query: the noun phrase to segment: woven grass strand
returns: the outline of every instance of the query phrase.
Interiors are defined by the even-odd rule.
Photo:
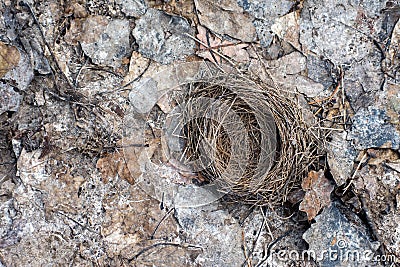
[[[231,198],[242,202],[260,205],[281,203],[285,201],[289,193],[295,188],[299,188],[302,179],[310,169],[314,169],[318,162],[321,149],[321,142],[319,138],[321,129],[316,124],[310,125],[304,121],[302,110],[298,103],[296,94],[278,89],[259,81],[251,79],[240,74],[217,73],[209,77],[203,77],[188,84],[188,92],[186,96],[186,103],[182,116],[185,120],[187,129],[186,137],[187,141],[184,154],[188,160],[196,159],[201,175],[220,186],[220,190],[227,193]],[[225,113],[232,112],[237,116],[224,116],[220,114],[213,119],[209,119],[210,107],[206,105],[202,107],[194,105],[199,98],[207,98],[214,99],[222,103],[225,108]],[[227,129],[231,127],[237,131],[244,131],[246,136],[246,144],[243,143],[243,138],[234,138],[243,134]],[[244,125],[238,129],[231,126],[239,123]],[[198,115],[199,110],[205,113],[202,118]],[[192,119],[195,108],[196,119]]]

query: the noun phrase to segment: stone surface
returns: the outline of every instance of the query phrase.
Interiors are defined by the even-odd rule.
[[[34,34],[31,32],[26,32],[22,38],[21,39],[24,49],[28,54],[32,61],[33,69],[43,75],[50,74],[52,70],[51,69],[50,65],[46,57],[45,56],[43,46],[40,41],[31,37],[28,36]]]
[[[339,204],[333,202],[330,207],[325,209],[320,215],[316,217],[316,223],[312,224],[310,229],[305,232],[303,237],[309,245],[309,255],[317,261],[320,266],[332,267],[341,266],[367,266],[372,262],[374,254],[379,244],[372,242],[368,236],[365,228],[353,224],[341,211]]]
[[[142,75],[143,75],[146,70],[150,65],[150,60],[144,57],[139,53],[135,51],[133,51],[131,57],[129,66],[129,70],[128,74],[124,77],[123,85],[126,85],[134,81],[140,77]]]
[[[382,236],[382,239],[386,246],[389,252],[389,254],[395,256],[394,260],[395,258],[398,261],[400,253],[400,226],[398,222],[399,222],[400,218],[400,212],[398,208],[396,212],[392,212],[387,217],[386,215],[384,220],[382,221],[382,225],[378,227],[379,234]],[[398,196],[397,205],[400,205],[399,201],[400,199],[399,194]]]
[[[129,94],[129,99],[131,103],[137,112],[142,113],[146,113],[150,112],[153,107],[156,103],[158,99],[157,82],[150,78],[144,78],[139,81],[132,84],[133,90]]]
[[[250,65],[250,70],[266,81],[268,81],[270,75],[276,85],[291,91],[296,91],[303,94],[308,97],[323,96],[328,94],[323,85],[302,74],[307,70],[307,59],[299,52],[293,52],[276,60],[272,60],[261,62],[257,60],[253,60]]]
[[[350,250],[376,247],[369,239],[376,238],[388,254],[400,259],[398,226],[400,210],[398,137],[400,133],[398,59],[400,5],[393,0],[375,1],[346,0],[264,1],[259,0],[215,1],[141,0],[70,0],[60,6],[59,0],[21,1],[3,0],[0,5],[0,40],[21,57],[1,64],[0,115],[0,266],[61,266],[67,264],[78,266],[337,266],[337,262],[325,262],[307,255],[304,260],[295,259],[309,248],[321,251],[338,246],[339,237],[344,236]],[[304,110],[304,121],[313,123],[321,117],[325,127],[336,129],[327,148],[329,169],[338,186],[355,174],[345,196],[338,187],[330,195],[353,210],[338,206],[325,208],[311,225],[297,204],[305,197],[301,190],[294,192],[282,207],[256,207],[226,201],[205,188],[189,183],[191,178],[172,162],[166,161],[158,148],[165,140],[158,138],[163,116],[173,110],[178,96],[169,92],[205,73],[212,73],[212,64],[203,64],[196,55],[210,52],[189,38],[187,34],[217,47],[212,49],[243,63],[235,67],[262,73],[265,82],[272,83],[270,75],[281,89],[301,92],[297,102]],[[367,157],[355,173],[354,169],[363,155]],[[382,148],[368,148],[392,140]],[[344,261],[341,266],[353,266],[353,262]],[[356,160],[356,149],[364,149]],[[335,88],[341,89],[326,101]],[[220,65],[225,71],[232,71],[231,67]],[[340,134],[342,127],[350,133]],[[51,76],[49,65],[56,72]],[[321,100],[310,106],[307,102]],[[345,127],[341,118],[346,114]],[[365,266],[377,266],[373,261]]]
[[[394,80],[398,82],[400,77],[399,76],[398,69],[400,62],[399,58],[400,40],[400,22],[397,22],[394,27],[392,33],[390,45],[385,58],[382,63],[382,66],[385,72],[389,74],[389,77],[394,79]]]
[[[124,19],[116,19],[110,20],[104,16],[91,16],[84,19],[75,19],[72,23],[71,27],[65,38],[68,43],[75,44],[80,43],[85,54],[90,57],[95,64],[108,65],[115,67],[120,67],[122,58],[128,55],[130,49],[129,36],[130,31],[129,26],[129,21]]]
[[[20,90],[26,90],[29,85],[34,77],[33,66],[31,61],[29,57],[26,53],[22,52],[20,52],[21,55],[17,66],[7,72],[3,78],[3,80],[4,80],[14,85]]]
[[[300,25],[301,32],[300,41],[303,46],[303,52],[312,51],[318,55],[322,55],[331,60],[335,65],[348,64],[359,61],[367,56],[374,47],[369,35],[375,35],[379,33],[381,20],[376,20],[376,17],[384,6],[382,3],[374,2],[369,2],[364,5],[360,6],[358,0],[354,0],[349,2],[344,0],[337,1],[329,0],[319,1],[311,0],[305,2],[301,15],[302,19]],[[371,21],[362,20],[363,16],[371,17]],[[367,32],[368,25],[370,27]]]
[[[238,4],[247,12],[255,18],[253,22],[256,29],[257,35],[259,39],[262,46],[267,47],[271,44],[273,37],[273,32],[271,31],[271,27],[274,23],[276,19],[287,14],[293,6],[294,2],[289,0],[285,0],[281,1],[277,0],[270,1],[250,0],[238,0]]]
[[[286,15],[277,18],[274,23],[271,27],[271,31],[277,35],[280,38],[291,44],[291,45],[299,51],[301,51],[301,45],[299,41],[300,33],[300,24],[299,26],[300,19],[299,12],[291,12]]]
[[[204,253],[198,256],[196,260],[196,263],[203,266],[238,266],[244,261],[243,252],[241,248],[242,243],[241,230],[237,221],[236,221],[225,211],[216,209],[216,206],[211,205],[199,208],[181,208],[176,210],[178,222],[188,234],[188,242],[195,242],[203,248]],[[219,251],[218,255],[212,252],[212,251]]]
[[[332,76],[335,74],[334,65],[327,59],[322,56],[317,56],[313,54],[310,54],[306,56],[307,60],[306,64],[307,66],[307,76],[314,81],[323,85],[325,89],[329,88],[333,85],[334,81]]]
[[[0,82],[0,97],[1,95],[0,102],[0,114],[7,111],[14,111],[14,112],[18,110],[20,103],[22,99],[22,96],[13,89],[13,87],[7,84]]]
[[[120,5],[121,7],[122,12],[124,12],[127,16],[138,17],[144,15],[147,9],[147,6],[145,1],[143,0],[116,0],[116,4]]]
[[[139,52],[145,56],[163,64],[168,64],[175,60],[184,59],[185,57],[194,53],[195,42],[184,34],[189,34],[193,35],[194,32],[187,21],[181,17],[169,15],[161,11],[154,9],[149,9],[146,14],[136,21],[136,26],[132,33],[139,47]]]
[[[381,32],[382,22],[379,18],[380,10],[384,8],[383,2],[376,2],[370,1],[361,5],[359,1],[333,1],[329,0],[321,1],[310,0],[305,2],[301,15],[300,32],[300,41],[304,53],[309,54],[314,54],[326,58],[336,66],[342,66],[345,73],[343,86],[347,95],[353,103],[355,109],[370,104],[372,100],[365,92],[375,92],[379,90],[383,83],[383,75],[381,71],[380,61],[382,56],[380,50],[374,43],[373,38],[378,39]]]
[[[394,151],[390,149],[367,149],[368,156],[371,157],[366,166],[359,170],[353,182],[356,192],[363,197],[363,201],[364,209],[367,210],[369,219],[376,229],[375,234],[380,242],[384,245],[385,251],[388,256],[387,262],[392,262],[400,259],[400,248],[398,244],[400,243],[399,227],[397,222],[400,217],[400,196],[398,190],[400,183],[399,155]]]
[[[390,119],[384,110],[374,107],[370,106],[370,107],[363,109],[356,113],[353,119],[353,124],[348,138],[353,140],[355,148],[360,149],[385,147],[386,148],[399,149],[400,145],[400,137],[399,133],[395,130],[394,126],[389,123]]]
[[[346,140],[347,132],[343,132],[341,133],[332,133],[331,137],[331,141],[327,145],[327,158],[328,162],[333,178],[338,186],[345,184],[347,180],[351,177],[353,169],[354,161],[357,154],[356,150],[352,146],[350,141]]]
[[[243,12],[243,10],[235,1],[221,0],[216,1],[202,0],[195,0],[196,8],[198,12],[201,24],[213,31],[220,34],[225,34],[245,42],[249,42],[254,41],[256,34],[255,28],[252,24],[252,18]]]
[[[381,90],[384,81],[384,77],[380,67],[381,56],[380,51],[371,47],[369,49],[370,53],[364,58],[358,62],[354,62],[348,69],[344,68],[345,75],[343,81],[343,85],[346,94],[351,102],[354,109],[356,110],[369,105],[373,105],[374,101],[374,97],[379,90]]]

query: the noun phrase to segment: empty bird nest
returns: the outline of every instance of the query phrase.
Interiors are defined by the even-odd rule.
[[[299,104],[298,96],[294,93],[285,91],[240,74],[215,73],[186,84],[187,88],[180,105],[175,108],[174,116],[168,125],[171,130],[169,136],[180,136],[180,159],[204,180],[216,184],[218,189],[234,199],[243,202],[261,205],[283,203],[293,189],[300,187],[301,180],[309,170],[318,168],[321,146],[320,129],[315,122],[305,122],[303,114],[304,110]]]

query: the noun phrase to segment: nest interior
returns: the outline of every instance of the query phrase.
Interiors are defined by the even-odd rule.
[[[285,91],[250,78],[234,74],[223,74],[197,80],[189,84],[184,106],[180,109],[183,128],[184,146],[183,155],[186,161],[192,163],[192,167],[201,175],[209,181],[217,184],[221,190],[233,198],[242,202],[260,205],[281,203],[286,201],[288,194],[293,190],[300,187],[301,180],[310,170],[319,168],[319,158],[321,154],[321,131],[317,124],[304,122],[302,109],[299,104],[296,93]]]

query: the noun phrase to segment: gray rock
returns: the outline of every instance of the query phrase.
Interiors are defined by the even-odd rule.
[[[147,6],[144,0],[116,0],[116,4],[120,5],[121,7],[122,12],[124,12],[127,16],[138,17],[144,15],[147,9]]]
[[[23,46],[25,51],[29,54],[33,62],[34,70],[43,75],[50,74],[51,72],[51,68],[48,61],[45,56],[44,53],[42,46],[38,40],[34,38],[34,34],[29,32],[30,31],[25,31],[24,35],[29,37],[30,38],[22,37],[21,38],[21,42]]]
[[[318,83],[307,77],[306,76],[298,75],[295,80],[295,84],[294,84],[297,91],[309,97],[315,97],[324,93],[324,87],[322,84]]]
[[[383,108],[388,112],[392,113],[392,118],[391,122],[394,124],[400,124],[400,118],[396,115],[400,114],[400,84],[390,83],[392,82],[386,82],[384,86],[384,90],[378,95],[379,99],[377,102],[378,106]]]
[[[379,16],[379,6],[383,7],[383,3],[374,3],[374,1],[369,1],[361,5],[359,0],[350,0],[352,1],[342,0],[337,1],[329,0],[320,1],[318,0],[311,0],[305,2],[301,15],[300,32],[300,41],[303,46],[303,50],[309,50],[319,55],[325,56],[337,65],[358,61],[366,57],[373,46],[372,40],[368,37],[372,34],[367,29],[368,25],[377,31],[370,30],[378,33],[380,26],[380,20],[372,20],[372,26],[360,18],[364,16]]]
[[[129,94],[129,99],[136,111],[143,114],[144,113],[150,112],[150,111],[156,103],[158,99],[157,82],[150,78],[145,78],[132,84],[133,88]]]
[[[312,224],[310,229],[306,231],[303,235],[304,240],[309,244],[308,255],[318,262],[320,266],[333,267],[346,266],[371,266],[373,256],[379,244],[371,241],[363,227],[356,225],[363,225],[357,217],[347,218],[340,208],[339,204],[333,203],[330,207],[325,209],[320,215],[316,217],[316,223]],[[354,224],[353,220],[357,221]]]
[[[397,211],[392,212],[388,215],[384,217],[384,220],[382,220],[382,225],[379,225],[379,231],[382,239],[382,243],[384,243],[387,249],[392,252],[396,252],[398,253],[400,246],[400,227],[399,220],[400,222],[399,208],[398,207]],[[400,194],[397,194],[397,204],[399,207]],[[396,254],[392,254],[393,257]],[[397,257],[397,262],[398,260],[398,255]]]
[[[386,52],[385,58],[382,62],[382,68],[384,72],[388,74],[389,81],[391,78],[397,82],[400,80],[400,73],[398,72],[398,68],[400,63],[400,59],[398,55],[400,47],[400,22],[397,22],[394,26],[392,32],[391,38],[390,39],[390,43]],[[394,17],[398,19],[400,16],[400,9],[398,5],[397,7],[397,14],[392,17]],[[390,25],[390,21],[386,22]]]
[[[257,35],[260,40],[261,46],[268,47],[271,43],[273,38],[273,34],[270,27],[274,24],[275,19],[284,15],[288,13],[293,6],[295,2],[288,0],[284,0],[280,1],[276,0],[271,1],[251,0],[238,0],[238,4],[246,11],[250,14],[256,18],[253,22],[256,29]]]
[[[310,54],[311,55],[307,55],[307,75],[308,77],[316,82],[320,83],[325,87],[323,88],[328,89],[333,83],[334,82],[332,76],[334,66],[333,65],[329,60]]]
[[[98,32],[99,34],[93,39],[87,38],[81,42],[82,50],[90,57],[94,63],[99,64],[116,67],[120,66],[122,58],[128,54],[130,45],[129,42],[129,21],[117,19],[111,21],[103,20],[104,24],[97,23],[98,18],[88,18],[88,25],[90,25],[89,20],[93,20],[93,27],[97,27],[97,29],[92,29],[93,32]]]
[[[245,260],[243,256],[241,230],[239,223],[229,215],[229,213],[225,210],[218,210],[216,205],[211,205],[198,208],[177,208],[175,215],[180,225],[187,234],[188,236],[188,242],[194,242],[203,248],[203,253],[198,256],[195,262],[201,266],[240,266]]]
[[[356,149],[362,149],[383,147],[395,149],[399,149],[400,145],[400,135],[396,131],[395,127],[387,122],[391,120],[387,115],[385,110],[380,109],[371,106],[366,109],[363,109],[357,112],[353,118],[353,124],[349,136],[349,138],[353,140]]]
[[[161,11],[154,9],[149,9],[144,16],[137,20],[135,28],[132,33],[139,47],[139,52],[147,57],[163,64],[168,64],[177,59],[184,59],[185,57],[194,53],[195,43],[192,39],[186,36],[185,33],[192,34],[194,33],[186,19],[181,17],[169,15]]]
[[[344,133],[333,133],[331,136],[332,140],[327,144],[327,157],[330,170],[335,181],[338,186],[340,186],[344,184],[349,177],[350,179],[352,172],[353,168],[354,160],[357,155],[356,150],[351,146],[351,142],[346,139],[346,135],[345,131]]]
[[[268,70],[275,83],[276,83],[281,87],[291,91],[297,91],[309,97],[325,96],[327,92],[322,84],[316,82],[306,76],[302,75],[306,70],[306,58],[300,53],[296,51],[280,58],[276,60],[265,61],[265,66],[267,66],[269,70]],[[260,75],[263,67],[257,59],[250,64],[250,69],[259,75]]]
[[[344,74],[343,84],[345,91],[346,95],[352,103],[352,107],[357,110],[361,107],[372,105],[375,101],[374,99],[376,92],[380,90],[384,81],[384,75],[381,70],[380,63],[381,59],[381,55],[379,51],[375,48],[371,48],[371,52],[364,58],[358,62],[354,62],[351,66],[344,70]]]
[[[34,75],[32,63],[30,60],[28,55],[20,50],[20,54],[21,56],[18,65],[5,74],[5,75],[2,79],[10,83],[11,84],[15,84],[18,89],[21,90],[25,90],[29,85],[33,79]]]
[[[0,114],[1,114],[7,111],[17,111],[19,107],[20,103],[22,99],[22,96],[13,89],[13,87],[7,84],[0,82]]]
[[[301,15],[300,32],[300,41],[304,53],[309,54],[314,54],[325,57],[336,66],[342,66],[344,71],[344,86],[345,92],[355,109],[370,104],[372,100],[370,96],[363,93],[368,92],[374,92],[380,89],[384,79],[381,70],[381,56],[380,51],[374,43],[374,39],[379,41],[379,36],[382,26],[382,21],[380,11],[384,8],[384,4],[380,1],[370,1],[364,2],[357,0],[341,0],[337,1],[329,0],[320,1],[314,0],[310,0],[305,2]],[[314,73],[319,69],[321,73],[327,69],[321,67],[315,69]]]
[[[256,30],[254,27],[252,22],[254,18],[243,12],[243,9],[235,1],[227,0],[219,0],[215,1],[203,0],[195,0],[195,4],[197,11],[198,17],[202,25],[217,33],[227,35],[245,42],[251,42],[255,40],[256,36]]]

